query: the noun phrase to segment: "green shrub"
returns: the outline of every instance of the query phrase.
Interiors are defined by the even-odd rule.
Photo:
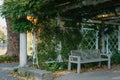
[[[2,56],[0,56],[0,63],[7,63],[14,62],[18,62],[19,58],[17,57],[12,57],[4,55]]]
[[[111,58],[112,65],[113,64],[120,64],[120,53],[116,53],[118,54],[113,54]]]
[[[50,71],[54,71],[52,72],[56,71],[63,70],[67,69],[67,63],[65,62],[55,62],[53,63],[49,63],[47,64],[43,63],[42,65],[42,69],[43,69]]]

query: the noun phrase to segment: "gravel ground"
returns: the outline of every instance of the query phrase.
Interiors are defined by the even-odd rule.
[[[66,73],[62,76],[55,79],[56,80],[120,80],[120,66],[113,66],[115,67],[111,67],[113,68],[109,70],[108,69],[104,70],[93,71],[89,72],[84,72],[79,74],[71,72],[68,72]]]
[[[72,72],[65,72],[63,76],[53,79],[56,80],[120,80],[120,65],[112,67],[112,69],[108,70],[109,69],[103,70],[99,70],[95,71],[85,72],[79,74]],[[18,66],[20,64],[16,63],[10,63],[8,64],[0,64],[0,80],[20,80],[15,78],[14,79],[11,75],[10,77],[10,74],[14,68]]]
[[[0,70],[0,80],[19,80],[9,75],[11,71],[12,70]]]
[[[18,63],[11,63],[7,64],[0,64],[0,80],[19,80],[15,78],[11,76],[10,77],[10,73],[14,70],[13,69],[18,66]]]

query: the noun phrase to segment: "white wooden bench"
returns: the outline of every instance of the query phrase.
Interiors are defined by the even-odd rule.
[[[80,73],[81,65],[81,64],[86,63],[97,62],[108,61],[108,68],[109,70],[111,66],[110,65],[111,61],[110,60],[110,54],[104,56],[107,56],[103,58],[104,57],[101,57],[100,51],[95,49],[96,50],[71,50],[71,53],[69,57],[68,68],[68,70],[71,70],[71,64],[73,63],[77,64],[77,73]]]

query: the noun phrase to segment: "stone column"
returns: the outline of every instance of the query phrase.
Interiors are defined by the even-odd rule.
[[[20,67],[24,67],[27,63],[27,34],[25,33],[20,33],[20,65],[19,63]]]

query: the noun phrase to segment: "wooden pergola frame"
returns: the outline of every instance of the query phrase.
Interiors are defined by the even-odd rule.
[[[55,7],[64,7],[64,9],[62,8],[62,12],[60,13],[64,15],[61,16],[68,19],[71,19],[67,17],[71,16],[71,14],[77,16],[81,18],[86,18],[86,16],[89,16],[89,19],[91,19],[91,22],[82,21],[81,23],[94,24],[103,24],[103,23],[105,24],[120,25],[119,20],[120,22],[120,13],[118,12],[116,10],[117,7],[118,9],[119,12],[119,8],[118,7],[120,7],[120,1],[118,0],[55,0],[56,5]],[[21,41],[20,45],[21,43],[20,49],[21,53],[20,51],[20,67],[22,67],[26,65],[27,63],[26,59],[27,60],[26,56],[27,57],[26,43],[24,43],[26,39],[27,38],[25,33],[22,33],[20,38],[21,40],[19,41]],[[109,11],[109,13],[104,13],[102,14],[98,12],[97,14],[96,12],[101,10],[105,11]],[[92,10],[93,14],[88,14],[92,11],[89,10]],[[119,43],[119,51],[120,49],[120,41]],[[120,40],[120,35],[119,37],[119,42]],[[84,14],[84,15],[81,14],[85,13]]]
[[[67,3],[68,6],[66,6],[63,11],[63,13],[65,16],[66,18],[66,15],[69,16],[75,15],[76,17],[81,18],[85,18],[85,20],[87,15],[88,17],[88,21],[86,20],[87,21],[82,20],[81,23],[84,24],[102,24],[103,26],[106,25],[115,25],[120,26],[120,1],[118,0],[76,0],[76,3],[73,3],[72,5],[71,1],[66,1],[66,3],[65,5],[64,3],[64,7]],[[118,50],[120,50],[119,47],[120,49],[120,42],[118,42]],[[118,35],[118,41],[120,41],[120,35]],[[70,18],[68,18],[68,20],[73,20]],[[91,12],[93,14],[88,14]],[[59,5],[62,6],[63,6],[63,5]],[[62,2],[61,4],[63,4]]]
[[[61,7],[65,7],[62,11],[63,14],[66,15],[70,16],[72,15],[68,13],[72,13],[74,15],[78,16],[85,12],[86,15],[82,16],[79,16],[85,18],[85,16],[89,16],[89,18],[94,22],[88,22],[91,23],[95,23],[102,24],[100,23],[104,22],[104,24],[120,25],[119,23],[120,17],[119,19],[120,13],[120,7],[119,9],[120,5],[120,1],[118,0],[77,0],[72,2],[71,0],[67,1],[69,0],[62,1],[58,0],[55,1],[60,3],[59,4],[59,5],[56,6],[59,7],[57,6]],[[94,13],[92,15],[88,14],[91,12],[87,11],[88,10],[90,9],[95,12],[99,11],[100,10],[107,11],[105,12],[109,11],[109,13],[101,13],[103,14],[99,13],[101,14],[97,13],[97,14],[92,12],[90,13]],[[75,14],[73,13],[71,12],[75,12]],[[83,23],[85,23],[84,21]],[[86,23],[88,23],[87,21]]]

